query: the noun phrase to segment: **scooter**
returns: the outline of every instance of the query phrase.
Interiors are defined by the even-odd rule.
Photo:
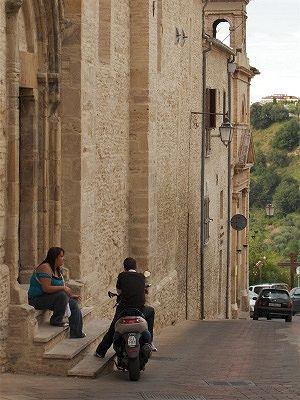
[[[138,381],[140,377],[140,372],[145,369],[145,366],[151,356],[152,351],[151,348],[151,336],[148,330],[147,322],[140,310],[133,308],[128,308],[121,313],[115,325],[115,332],[113,342],[113,347],[116,353],[116,367],[120,370],[129,372],[129,379],[132,381]],[[108,292],[109,298],[117,297],[117,301],[116,306],[118,303],[118,295],[112,292]]]

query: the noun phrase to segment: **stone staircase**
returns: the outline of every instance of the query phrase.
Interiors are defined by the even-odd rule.
[[[97,320],[93,319],[93,307],[82,307],[83,320],[84,322],[83,330],[86,334],[86,338],[76,339],[69,339],[69,327],[59,327],[51,326],[49,322],[52,311],[44,311],[36,310],[28,304],[21,305],[11,305],[9,313],[8,364],[8,369],[12,372],[17,372],[48,375],[67,376],[95,377],[100,373],[112,367],[114,352],[111,350],[105,359],[99,359],[94,356],[94,352],[97,345],[109,327],[110,320]]]

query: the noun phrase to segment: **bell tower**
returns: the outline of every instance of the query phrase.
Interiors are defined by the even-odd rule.
[[[243,53],[246,52],[246,7],[250,0],[209,0],[204,7],[205,17],[205,33],[213,38],[217,38],[217,30],[219,23],[226,22],[229,24],[230,46],[233,49]]]

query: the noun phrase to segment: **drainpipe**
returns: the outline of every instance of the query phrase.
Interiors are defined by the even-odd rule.
[[[200,310],[200,319],[205,319],[204,298],[204,235],[204,200],[205,190],[204,192],[205,184],[205,147],[206,143],[205,126],[205,118],[206,90],[206,79],[207,57],[207,53],[212,49],[212,43],[209,42],[209,47],[203,51],[202,68],[202,127],[201,150],[201,164],[200,187],[200,250],[200,303],[201,301]],[[204,26],[204,14],[208,1],[206,0],[203,7],[202,18],[202,38],[206,38]]]
[[[230,308],[231,304],[230,298],[231,298],[230,294],[231,290],[230,283],[231,271],[230,258],[231,260],[230,253],[230,249],[231,227],[230,223],[231,217],[231,143],[232,142],[228,143],[227,162],[227,223],[227,245],[226,266],[227,270],[226,279],[226,319],[229,319],[230,315]],[[232,114],[231,116],[232,108],[232,96],[231,92],[232,88],[232,72],[229,71],[227,67],[228,73],[228,117],[231,122],[232,120]],[[233,57],[228,59],[228,63],[234,62],[236,56],[231,56]]]

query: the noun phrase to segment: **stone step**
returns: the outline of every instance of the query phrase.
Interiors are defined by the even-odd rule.
[[[112,348],[108,350],[105,358],[103,359],[94,356],[94,353],[90,353],[86,354],[84,358],[76,365],[68,371],[68,376],[87,377],[94,378],[105,370],[110,371],[112,370],[114,363],[114,359],[115,353]]]
[[[97,321],[93,321],[89,322],[85,325],[84,330],[87,336],[81,339],[72,339],[66,338],[61,341],[52,348],[44,353],[43,358],[58,359],[62,359],[69,360],[73,358],[83,350],[95,341],[99,336],[104,334],[107,330],[110,324],[110,320],[101,320]]]
[[[34,342],[37,343],[46,343],[48,342],[60,334],[68,329],[68,327],[59,327],[51,326],[49,323],[49,318],[48,321],[44,321],[40,323],[37,327],[34,337]],[[82,311],[83,318],[84,318],[89,315],[92,311],[94,307],[82,307],[81,311]],[[36,311],[43,312],[39,310],[38,310]]]

